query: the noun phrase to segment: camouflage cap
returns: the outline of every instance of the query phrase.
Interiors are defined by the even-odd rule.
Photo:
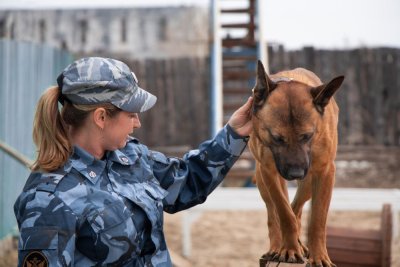
[[[126,64],[120,61],[113,59],[97,57],[90,57],[77,60],[64,69],[57,79],[58,85],[61,90],[63,96],[71,102],[75,104],[89,104],[110,103],[123,110],[135,113],[143,112],[149,109],[155,104],[157,99],[155,96],[138,86],[138,81],[135,75]]]

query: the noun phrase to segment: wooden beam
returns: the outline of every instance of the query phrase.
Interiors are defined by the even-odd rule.
[[[256,47],[256,43],[254,40],[246,39],[239,39],[225,38],[227,39],[223,39],[222,42],[223,47],[227,47],[242,46],[252,47]]]
[[[307,266],[307,262],[303,263],[289,263],[279,262],[267,261],[264,259],[260,259],[260,267],[305,267]]]
[[[173,266],[176,267],[191,267],[192,265],[193,264],[186,259],[175,252],[173,250],[169,249],[169,251],[172,261]]]
[[[23,165],[24,165],[28,168],[30,168],[34,161],[30,159],[12,147],[1,141],[0,142],[0,150],[2,150],[10,156],[19,162]]]
[[[249,79],[254,78],[256,77],[256,73],[252,71],[225,71],[223,74],[223,78],[225,79],[236,80]]]
[[[221,13],[247,13],[254,14],[254,9],[249,8],[245,8],[239,9],[239,8],[237,9],[221,9]]]
[[[221,24],[222,28],[242,28],[253,29],[257,27],[253,24],[249,23],[233,23],[231,24]]]

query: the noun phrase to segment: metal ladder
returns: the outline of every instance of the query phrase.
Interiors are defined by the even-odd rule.
[[[234,111],[242,105],[251,94],[251,90],[255,83],[257,59],[260,59],[267,67],[267,47],[262,32],[262,17],[260,14],[261,4],[262,0],[212,0],[212,13],[213,43],[211,57],[212,67],[212,96],[213,134],[226,123]],[[253,173],[252,165],[252,158],[246,150],[241,158],[251,162],[242,163],[248,167],[235,167],[228,175],[227,179],[232,178],[246,178]]]

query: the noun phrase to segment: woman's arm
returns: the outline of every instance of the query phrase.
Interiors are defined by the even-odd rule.
[[[228,124],[220,131],[214,139],[202,143],[198,149],[189,151],[182,159],[172,158],[168,158],[164,155],[158,152],[150,151],[150,156],[153,162],[153,172],[163,188],[167,190],[168,194],[164,200],[164,210],[171,213],[186,209],[200,203],[203,203],[207,197],[221,182],[227,173],[244,149],[247,143],[247,139],[237,135]]]
[[[168,194],[164,200],[164,210],[171,213],[186,209],[200,203],[203,203],[207,197],[220,183],[243,151],[247,143],[248,137],[252,129],[251,120],[251,110],[252,98],[249,98],[247,102],[233,114],[228,123],[214,138],[201,144],[198,149],[189,151],[182,159],[172,158],[168,158],[159,152],[150,151],[150,157],[153,162],[153,171],[155,176],[159,181],[162,187],[168,191]]]
[[[18,247],[18,266],[74,266],[75,234],[76,217],[66,204],[50,192],[31,189],[21,193],[14,206],[14,209],[20,231],[20,235]],[[48,263],[42,265],[40,263]]]

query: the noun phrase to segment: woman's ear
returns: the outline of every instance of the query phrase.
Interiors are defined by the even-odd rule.
[[[93,120],[96,125],[102,130],[103,130],[105,126],[106,115],[106,110],[103,108],[98,108],[94,110],[93,115]]]

